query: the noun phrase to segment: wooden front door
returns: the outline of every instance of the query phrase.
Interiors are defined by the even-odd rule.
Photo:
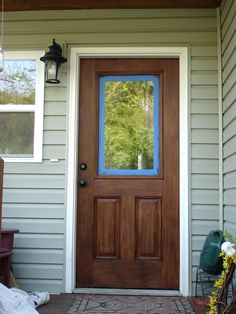
[[[77,287],[143,288],[178,289],[179,285],[179,123],[179,108],[178,104],[179,92],[179,59],[134,59],[82,59],[80,66],[79,122],[78,200],[77,223],[77,249],[76,282]]]

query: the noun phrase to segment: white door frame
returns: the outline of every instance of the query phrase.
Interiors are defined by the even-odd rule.
[[[66,220],[66,241],[65,264],[65,291],[69,293],[73,292],[75,288],[76,245],[76,231],[77,187],[77,165],[78,155],[77,151],[78,135],[78,114],[79,92],[79,72],[80,58],[87,58],[124,57],[157,58],[164,57],[168,58],[175,57],[179,58],[179,80],[180,84],[179,89],[179,132],[180,144],[179,148],[180,158],[180,183],[180,192],[179,197],[180,201],[179,205],[180,211],[180,278],[179,277],[180,286],[179,293],[185,296],[190,295],[190,266],[189,262],[190,258],[189,229],[189,160],[188,156],[189,142],[189,129],[188,125],[189,121],[188,102],[188,47],[72,47],[70,53],[70,67],[68,113],[68,137],[67,141],[68,145],[67,150],[68,161],[67,170],[67,185]]]

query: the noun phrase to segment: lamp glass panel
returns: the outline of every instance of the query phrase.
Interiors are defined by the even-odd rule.
[[[47,80],[53,80],[57,79],[57,65],[55,61],[49,60],[47,64]]]

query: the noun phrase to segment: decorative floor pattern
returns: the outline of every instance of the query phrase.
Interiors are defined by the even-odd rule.
[[[187,313],[191,314],[195,313],[191,306],[191,305],[187,298],[181,297],[153,297],[131,296],[92,295],[91,295],[81,295],[76,297],[75,301],[67,314],[111,314],[164,314]]]

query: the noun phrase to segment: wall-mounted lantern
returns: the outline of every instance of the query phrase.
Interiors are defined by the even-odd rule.
[[[49,46],[49,51],[45,53],[45,55],[39,59],[45,63],[45,75],[46,81],[47,83],[56,84],[60,83],[60,81],[58,78],[58,71],[61,64],[67,62],[67,59],[62,56],[62,50],[61,46],[56,43],[54,38],[51,46]]]

